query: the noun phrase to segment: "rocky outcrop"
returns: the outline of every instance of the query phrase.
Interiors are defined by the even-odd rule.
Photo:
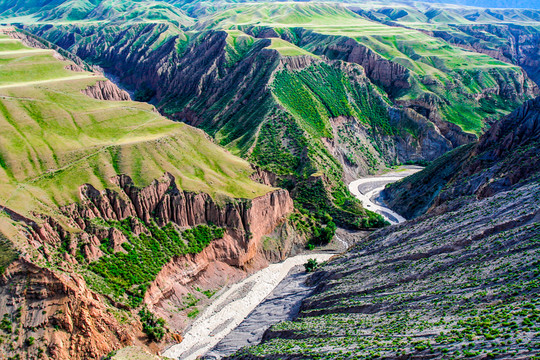
[[[177,188],[174,177],[167,172],[162,178],[153,181],[151,185],[141,189],[136,187],[128,176],[120,175],[110,180],[122,190],[121,194],[112,190],[98,191],[90,185],[83,185],[80,189],[81,203],[74,204],[62,208],[63,213],[73,221],[83,231],[89,227],[89,220],[98,217],[103,219],[122,220],[132,216],[146,222],[153,220],[162,226],[170,222],[174,223],[181,227],[185,227],[211,223],[218,226],[227,228],[230,234],[239,239],[250,233],[256,242],[264,235],[272,230],[282,218],[293,210],[292,201],[287,191],[282,189],[276,190],[252,200],[239,200],[221,205],[217,203],[207,194],[182,191]],[[237,263],[241,266],[244,261]]]
[[[155,314],[163,317],[174,331],[172,338],[188,325],[186,313],[177,310],[184,307],[183,297],[195,288],[218,289],[241,279],[250,273],[267,266],[269,261],[281,261],[296,250],[289,242],[283,240],[284,246],[270,252],[264,249],[263,238],[275,234],[276,229],[284,226],[285,218],[293,209],[293,202],[286,190],[279,189],[253,199],[232,199],[218,203],[207,194],[186,192],[178,189],[173,176],[167,173],[145,188],[137,188],[129,177],[122,175],[111,179],[117,189],[100,191],[89,185],[80,186],[81,202],[60,208],[62,220],[70,227],[70,233],[54,219],[45,216],[38,224],[7,209],[12,219],[26,225],[20,228],[33,250],[11,265],[0,283],[0,292],[4,295],[0,301],[0,312],[14,314],[21,305],[24,313],[18,323],[21,327],[20,335],[26,334],[40,340],[35,342],[54,359],[96,359],[122,346],[140,343],[139,337],[145,339],[139,323],[129,310],[122,316],[131,320],[120,324],[112,313],[125,311],[126,307],[115,299],[105,297],[89,290],[77,270],[80,265],[76,257],[82,255],[89,261],[96,261],[105,255],[101,246],[105,238],[113,252],[126,252],[122,244],[129,241],[123,233],[114,227],[95,225],[104,221],[130,219],[133,234],[149,233],[144,223],[156,222],[160,226],[173,222],[179,228],[187,228],[202,224],[212,224],[225,229],[224,237],[211,242],[202,252],[175,257],[164,266],[145,293],[144,302]],[[38,263],[56,262],[60,268],[54,270],[34,265]],[[211,301],[206,298],[199,305],[203,305]],[[24,345],[24,338],[20,337],[20,345]]]
[[[536,176],[536,181],[520,184],[512,190],[500,192],[489,198],[479,199],[468,196],[452,199],[446,208],[404,223],[382,229],[362,239],[346,253],[333,259],[315,273],[311,279],[316,288],[313,294],[304,301],[297,318],[273,326],[266,331],[261,343],[242,349],[226,359],[298,359],[315,358],[336,359],[348,354],[361,358],[368,358],[375,352],[382,359],[442,359],[450,357],[464,358],[463,349],[467,347],[466,357],[481,359],[486,349],[497,348],[489,357],[505,359],[515,352],[522,360],[536,356],[539,350],[526,344],[535,330],[527,326],[537,295],[540,208],[538,201],[540,185]],[[514,323],[517,331],[506,330]],[[381,336],[380,330],[389,336]]]
[[[125,313],[126,321],[120,323],[113,313],[121,310],[112,309],[97,295],[88,289],[82,277],[72,273],[61,273],[40,267],[24,259],[20,259],[10,265],[0,279],[0,313],[8,318],[13,331],[7,335],[12,346],[10,351],[8,347],[2,347],[2,356],[20,355],[20,350],[25,349],[31,359],[45,356],[49,359],[97,359],[117,348],[138,343],[137,338],[142,335],[140,325],[137,320],[131,319],[130,313]]]
[[[540,97],[526,103],[520,108],[497,123],[482,137],[472,152],[469,161],[464,164],[462,168],[435,200],[434,206],[444,203],[458,196],[471,195],[481,198],[492,196],[497,193],[508,190],[518,183],[526,181],[540,170],[540,102]]]
[[[409,218],[417,217],[431,208],[434,212],[436,207],[461,196],[474,196],[480,198],[488,197],[500,192],[510,189],[519,183],[526,182],[540,170],[540,156],[538,150],[540,146],[540,97],[527,102],[520,108],[496,123],[475,143],[455,150],[438,159],[424,170],[399,182],[389,185],[383,192],[384,199],[391,208]]]
[[[86,95],[95,99],[101,100],[120,101],[130,101],[130,96],[126,91],[122,90],[116,85],[109,80],[105,80],[103,81],[97,81],[96,84],[88,86],[86,89],[82,89],[81,92]]]

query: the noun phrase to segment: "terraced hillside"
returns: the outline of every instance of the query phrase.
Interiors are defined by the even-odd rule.
[[[538,296],[540,269],[540,182],[538,144],[540,125],[540,100],[536,99],[503,120],[480,139],[471,162],[455,172],[455,181],[443,191],[436,206],[426,214],[410,221],[378,231],[360,241],[352,250],[323,266],[313,279],[318,285],[314,295],[305,300],[298,319],[276,325],[267,331],[261,344],[243,349],[229,358],[238,359],[336,359],[409,358],[536,359],[540,353],[539,315],[540,303]],[[528,162],[524,164],[517,161],[520,157]]]
[[[278,260],[304,246],[302,235],[298,240],[273,237],[280,250],[273,253],[262,249],[262,239],[281,226],[288,227],[286,218],[294,209],[288,192],[253,181],[254,171],[250,164],[218,146],[201,130],[165,119],[149,104],[131,101],[129,95],[98,73],[88,72],[49,49],[29,48],[22,43],[20,34],[2,30],[0,37],[0,293],[0,354],[4,357],[98,359],[125,345],[151,345],[156,352],[164,339],[176,339],[200,306],[209,303],[213,293],[224,285],[268,264],[268,259]],[[168,324],[174,324],[174,331],[170,332]]]

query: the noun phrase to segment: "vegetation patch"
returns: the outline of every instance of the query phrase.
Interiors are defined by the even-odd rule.
[[[109,220],[108,225],[119,229],[128,240],[122,244],[123,251],[114,251],[110,242],[107,238],[102,241],[101,250],[106,254],[96,261],[88,264],[88,268],[102,278],[106,288],[100,290],[111,291],[115,297],[122,299],[127,296],[126,300],[132,306],[137,306],[141,303],[147,288],[162,268],[166,264],[175,256],[200,253],[213,240],[222,238],[224,234],[224,229],[213,226],[201,225],[179,232],[171,222],[160,229],[154,222],[146,226],[148,233],[143,232],[136,236],[132,231],[132,219],[128,218],[122,221]]]

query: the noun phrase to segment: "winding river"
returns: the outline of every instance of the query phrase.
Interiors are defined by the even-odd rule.
[[[416,166],[404,166],[397,171],[385,174],[386,175],[363,178],[353,181],[349,185],[349,190],[356,198],[360,200],[365,208],[381,215],[392,224],[400,223],[406,220],[405,218],[388,208],[377,202],[377,198],[386,185],[400,180],[405,177],[422,170],[422,167]]]
[[[259,343],[265,330],[275,323],[292,319],[297,314],[303,299],[314,290],[304,283],[308,276],[304,271],[302,265],[310,258],[315,258],[320,262],[330,259],[336,253],[311,253],[291,257],[280,263],[270,265],[229,288],[207,307],[186,332],[182,342],[172,346],[161,354],[165,357],[184,360],[207,359],[220,359],[237,351],[242,347]],[[391,223],[398,223],[406,220],[403,217],[377,202],[376,199],[382,189],[389,183],[397,181],[420,170],[420,167],[409,166],[384,175],[354,180],[349,186],[350,191],[360,200],[366,208],[382,215]],[[345,250],[348,244],[336,234],[335,241]]]

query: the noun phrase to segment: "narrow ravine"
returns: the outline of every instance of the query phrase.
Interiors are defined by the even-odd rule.
[[[192,325],[185,334],[182,342],[167,349],[162,355],[169,358],[187,360],[193,360],[205,354],[242,323],[242,322],[277,287],[292,269],[307,262],[311,258],[315,258],[320,262],[328,260],[334,253],[311,253],[288,258],[283,262],[270,265],[231,287],[225,292],[208,307],[203,312]],[[293,293],[298,290],[303,291],[310,291],[303,283],[305,279],[302,275],[294,275],[288,278],[292,282],[283,284],[284,296],[288,296],[287,292]],[[233,348],[225,343],[212,358],[220,358],[220,351],[230,353],[238,350],[241,346]],[[286,319],[286,314],[275,313],[279,310],[274,307],[269,307],[269,313],[276,317],[275,323]],[[282,305],[284,309],[290,311],[295,299],[286,298]],[[252,335],[242,336],[242,342],[248,345]],[[243,331],[251,332],[249,324],[238,330],[239,333]],[[296,295],[300,302],[307,293]],[[265,327],[259,323],[259,328],[267,329],[272,323]],[[262,336],[257,329],[253,335]]]
[[[283,321],[292,320],[299,312],[302,301],[312,293],[314,287],[309,286],[305,283],[309,275],[304,269],[303,266],[299,265],[292,268],[289,273],[264,300],[250,313],[246,319],[208,352],[202,358],[206,360],[216,360],[234,353],[243,347],[258,344],[262,339],[264,332],[273,325]]]
[[[375,200],[387,184],[398,181],[423,169],[419,166],[404,166],[397,171],[386,174],[382,176],[376,176],[358,179],[349,184],[349,190],[356,198],[360,200],[365,208],[381,215],[392,224],[400,223],[406,220],[405,218]]]
[[[281,263],[270,265],[231,287],[220,296],[201,314],[184,335],[184,340],[163,352],[163,356],[174,359],[191,360],[199,358],[211,360],[218,359],[232,354],[243,347],[259,343],[265,331],[274,324],[295,318],[302,302],[314,289],[305,283],[308,276],[304,271],[302,265],[310,258],[315,258],[320,262],[328,260],[334,253],[312,253],[292,257]],[[409,166],[384,175],[355,180],[349,186],[350,191],[363,202],[365,207],[382,215],[391,223],[398,223],[406,220],[403,217],[380,204],[375,200],[386,184],[397,181],[420,170],[420,167]],[[335,241],[346,251],[348,244],[336,234]]]

